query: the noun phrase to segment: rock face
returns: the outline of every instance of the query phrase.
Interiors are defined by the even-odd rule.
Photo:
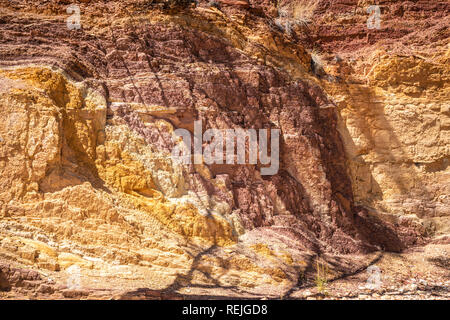
[[[339,80],[325,84],[327,92],[334,97],[340,116],[339,130],[343,139],[351,173],[353,190],[356,202],[380,212],[394,220],[422,218],[425,232],[439,236],[448,235],[450,180],[448,164],[450,159],[449,123],[450,119],[448,111],[450,98],[449,85],[449,43],[450,7],[446,1],[422,1],[412,2],[388,1],[380,5],[380,28],[367,30],[365,23],[367,16],[364,6],[354,6],[352,1],[337,1],[332,4],[322,0],[317,8],[318,21],[312,40],[325,53],[323,59],[330,62],[324,67],[330,77]],[[345,37],[340,31],[346,28]]]
[[[0,27],[0,132],[0,259],[44,272],[58,283],[70,283],[58,294],[58,286],[39,287],[37,293],[69,298],[89,295],[72,289],[73,276],[77,287],[102,288],[122,287],[129,291],[117,293],[122,298],[142,295],[135,288],[183,293],[206,284],[227,294],[236,288],[248,294],[281,294],[309,275],[318,256],[330,265],[333,276],[361,268],[374,250],[400,251],[431,236],[448,232],[449,143],[448,34],[448,4],[426,5],[421,12],[441,10],[422,27],[439,31],[433,42],[413,28],[394,33],[387,30],[365,32],[365,6],[354,1],[320,1],[311,13],[320,24],[296,23],[288,33],[275,26],[277,10],[273,2],[223,1],[221,10],[206,4],[179,9],[145,1],[82,1],[80,29],[66,25],[68,2],[56,1],[14,1],[1,4]],[[183,164],[174,161],[170,153],[178,143],[173,131],[184,128],[193,133],[195,120],[200,120],[204,129],[280,129],[280,167],[275,175],[261,176],[261,165]],[[391,0],[384,8],[395,18],[398,11],[415,22],[415,6]],[[354,42],[338,35],[341,27],[353,23],[357,29],[348,36],[368,39]],[[418,40],[421,47],[405,54],[391,45]],[[9,290],[13,284],[0,274],[0,289]],[[316,46],[323,50],[323,65],[319,64]],[[380,43],[380,34],[386,34],[385,43]],[[347,20],[351,7],[355,14]],[[171,292],[162,297],[176,298]],[[335,254],[348,254],[338,260]],[[72,266],[80,268],[74,276]]]

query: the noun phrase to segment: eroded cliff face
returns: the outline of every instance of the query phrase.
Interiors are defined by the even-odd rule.
[[[448,234],[450,181],[449,170],[449,75],[450,39],[449,28],[450,22],[448,1],[386,1],[380,3],[381,13],[380,29],[367,30],[363,22],[367,19],[366,7],[371,3],[360,0],[357,5],[343,1],[327,2],[321,1],[316,12],[320,17],[312,38],[318,51],[322,50],[325,68],[331,81],[325,81],[324,89],[332,95],[340,116],[339,130],[343,138],[352,178],[355,201],[392,219],[422,219],[423,231],[443,239]],[[339,31],[345,29],[345,34]]]
[[[365,31],[365,3],[320,1],[313,12],[315,23],[300,24],[287,33],[276,26],[277,8],[274,2],[223,3],[220,10],[204,3],[188,8],[166,8],[159,3],[131,1],[81,1],[81,30],[70,30],[66,25],[66,1],[3,2],[0,20],[0,103],[2,107],[0,131],[0,206],[0,256],[10,265],[2,268],[7,283],[55,296],[92,295],[92,291],[74,293],[63,286],[74,265],[81,268],[83,287],[91,288],[131,290],[142,287],[186,294],[193,290],[201,294],[206,285],[223,294],[242,293],[283,295],[302,281],[309,281],[318,256],[328,266],[333,277],[360,268],[373,258],[369,253],[378,250],[397,251],[439,235],[442,242],[448,229],[448,166],[449,150],[448,29],[442,29],[434,47],[426,37],[421,47],[428,55],[395,51],[388,46],[416,39],[412,32]],[[280,128],[280,170],[273,176],[260,176],[260,165],[183,165],[173,160],[170,154],[177,142],[173,131],[182,127],[193,133],[194,121],[200,119],[204,129]],[[24,279],[10,276],[18,266],[37,270],[54,279],[44,284],[33,274],[25,272]],[[338,33],[347,24],[368,38],[354,43]],[[402,15],[416,21],[414,6],[404,5]],[[446,16],[438,14],[427,22],[437,30]],[[382,7],[390,12],[399,6],[393,0]],[[323,66],[319,65],[316,52],[316,47],[322,48]],[[382,32],[388,35],[384,44],[377,39]],[[448,5],[435,4],[448,15]]]

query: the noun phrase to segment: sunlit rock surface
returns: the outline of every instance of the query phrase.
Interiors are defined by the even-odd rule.
[[[222,1],[219,9],[202,2],[187,8],[168,7],[161,3],[130,1],[81,1],[81,29],[68,29],[67,1],[10,1],[1,3],[0,26],[0,190],[0,288],[12,297],[81,298],[176,298],[184,296],[289,296],[303,284],[313,283],[318,263],[326,265],[330,280],[361,269],[380,258],[379,251],[399,252],[429,243],[448,245],[449,225],[450,92],[449,87],[449,3],[387,1],[382,7],[381,29],[367,29],[367,4],[359,1],[318,1],[301,23],[293,24],[288,33],[283,27],[286,17],[275,24],[280,9],[271,1]],[[173,130],[184,128],[193,133],[195,120],[201,120],[204,129],[280,129],[280,167],[276,175],[262,177],[259,165],[198,164],[186,165],[174,161],[170,153],[177,144]]]

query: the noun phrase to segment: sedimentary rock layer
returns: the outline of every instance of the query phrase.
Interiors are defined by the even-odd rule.
[[[448,127],[448,52],[444,31],[441,45],[424,58],[388,52],[388,45],[380,45],[378,54],[352,61],[355,50],[374,50],[378,35],[345,47],[350,40],[328,36],[337,32],[334,22],[311,30],[311,37],[305,38],[305,24],[297,26],[288,34],[273,23],[278,13],[274,3],[226,4],[220,9],[201,3],[182,9],[148,1],[82,1],[80,30],[67,27],[66,1],[3,2],[0,18],[0,103],[2,107],[0,131],[0,210],[1,258],[45,271],[59,282],[66,279],[70,266],[78,266],[87,284],[107,287],[113,283],[133,289],[140,287],[181,291],[183,287],[199,285],[279,294],[299,282],[303,274],[309,274],[318,256],[323,258],[335,276],[360,267],[371,256],[336,258],[334,254],[361,254],[379,250],[399,251],[430,236],[438,220],[421,221],[422,216],[439,217],[443,235],[448,215]],[[200,120],[204,129],[281,129],[279,171],[273,176],[260,176],[261,165],[196,164],[186,165],[175,162],[170,154],[175,145],[174,130],[182,128],[194,133],[194,120]],[[343,8],[355,7],[358,32],[364,33],[361,10],[365,5],[323,1],[312,11],[324,25],[331,14],[348,14]],[[315,45],[325,52],[322,65],[318,61]],[[414,9],[405,4],[405,15]],[[101,276],[100,284],[91,279]]]

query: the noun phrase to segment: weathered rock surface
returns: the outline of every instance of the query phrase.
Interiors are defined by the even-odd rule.
[[[278,13],[274,2],[223,1],[222,10],[205,4],[177,10],[142,1],[85,1],[81,2],[81,30],[67,28],[67,1],[1,2],[0,22],[0,130],[0,259],[17,268],[38,270],[44,282],[32,290],[59,298],[178,298],[198,285],[199,295],[212,293],[201,287],[210,286],[216,295],[283,295],[304,278],[311,281],[318,256],[330,267],[330,274],[336,277],[365,267],[372,259],[370,252],[383,250],[399,252],[412,245],[420,245],[432,237],[441,242],[449,231],[449,98],[448,29],[448,4],[398,6],[399,1],[389,1],[383,8],[393,20],[399,10],[411,21],[415,21],[417,7],[424,13],[439,9],[441,13],[431,16],[422,29],[440,30],[432,41],[414,27],[397,32],[395,21],[390,21],[380,30],[365,30],[365,5],[356,1],[320,1],[310,17],[287,33],[274,25]],[[194,120],[202,119],[203,129],[281,129],[280,166],[277,175],[260,176],[261,165],[183,165],[171,160],[175,129],[183,128],[193,132]],[[1,271],[0,288],[13,291],[19,280],[11,281],[11,272]],[[416,40],[420,46],[407,53],[394,46]],[[318,55],[308,51],[321,48],[324,61],[319,66]],[[339,30],[348,26],[354,29],[342,37]],[[116,292],[112,286],[124,288],[125,292]]]
[[[449,121],[450,117],[448,110],[450,104],[449,73],[450,4],[445,1],[387,1],[380,4],[381,16],[380,29],[367,29],[366,2],[354,6],[354,1],[336,1],[332,3],[321,0],[317,10],[318,19],[312,38],[316,51],[323,52],[324,68],[333,81],[325,81],[325,91],[332,96],[340,115],[339,130],[343,138],[352,178],[352,185],[356,203],[383,214],[385,218],[398,223],[404,222],[418,227],[421,233],[437,236],[448,234],[449,212],[450,176],[448,164],[450,159]],[[340,32],[345,27],[346,33]]]

